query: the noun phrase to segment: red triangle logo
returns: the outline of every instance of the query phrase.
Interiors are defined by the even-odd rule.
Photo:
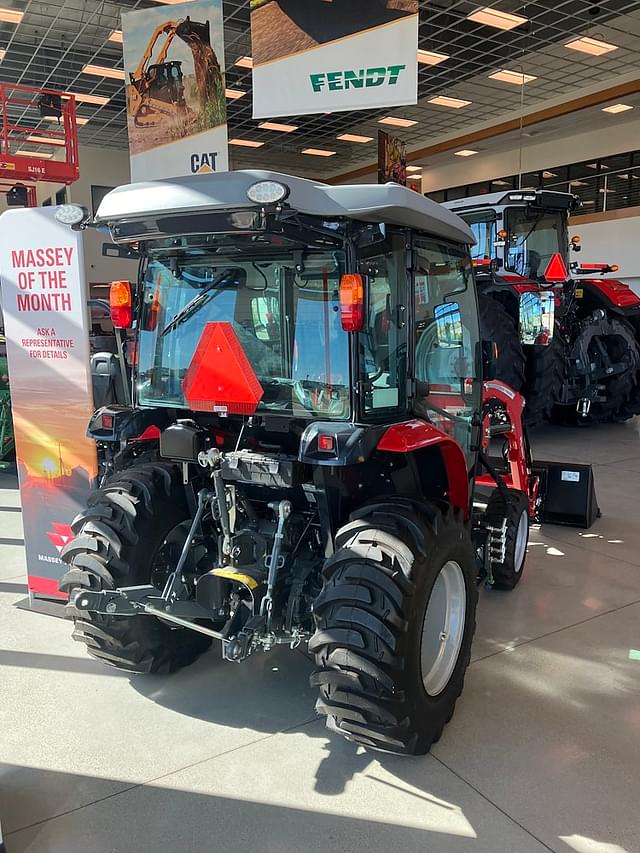
[[[544,273],[544,278],[546,282],[565,282],[569,277],[568,272],[561,254],[556,252],[551,258],[547,267]]]
[[[253,414],[264,392],[230,322],[209,322],[205,327],[182,384],[182,388],[187,406],[195,411],[219,412],[225,414]]]

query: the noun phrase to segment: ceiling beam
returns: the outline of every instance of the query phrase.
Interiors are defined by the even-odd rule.
[[[526,114],[521,118],[517,117],[486,128],[481,129],[408,152],[406,158],[409,163],[442,153],[452,149],[459,149],[481,141],[497,137],[515,130],[519,130],[522,122],[522,127],[527,127],[560,117],[610,101],[640,92],[640,79],[636,79],[565,102]],[[336,185],[377,171],[378,167],[377,162],[324,180],[328,183]]]

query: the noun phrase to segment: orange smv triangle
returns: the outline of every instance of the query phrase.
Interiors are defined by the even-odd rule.
[[[551,258],[547,267],[544,273],[544,280],[549,283],[556,282],[564,282],[569,278],[567,269],[561,254],[556,252]]]
[[[182,384],[186,405],[194,411],[217,412],[221,414],[241,414],[250,415],[254,413],[264,392],[230,322],[211,322],[206,324]]]

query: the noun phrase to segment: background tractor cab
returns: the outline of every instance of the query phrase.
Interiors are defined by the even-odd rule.
[[[568,238],[568,217],[582,205],[577,195],[548,190],[519,190],[460,199],[445,205],[467,221],[477,241],[471,251],[478,284],[482,335],[497,340],[499,352],[497,375],[525,396],[527,403],[525,417],[532,427],[547,419],[560,420],[622,420],[640,412],[640,350],[637,339],[640,328],[640,300],[626,284],[596,277],[618,270],[615,265],[604,264],[580,265],[571,255],[581,250],[580,237]]]
[[[317,664],[311,681],[318,689],[318,709],[333,730],[364,745],[402,753],[425,753],[451,717],[469,659],[478,581],[512,590],[522,577],[530,517],[538,507],[539,487],[521,425],[523,399],[502,382],[488,381],[492,347],[481,339],[469,227],[456,215],[400,185],[331,186],[266,171],[241,171],[161,181],[152,193],[148,183],[118,188],[104,198],[96,218],[117,244],[140,244],[140,281],[113,283],[110,294],[112,321],[135,338],[130,405],[106,406],[95,412],[87,433],[98,442],[102,483],[72,527],[77,536],[62,552],[69,569],[62,581],[76,625],[75,635],[93,656],[131,672],[168,672],[191,662],[215,639],[227,661],[240,662],[257,651],[306,643]],[[506,471],[487,456],[492,436],[507,440]]]

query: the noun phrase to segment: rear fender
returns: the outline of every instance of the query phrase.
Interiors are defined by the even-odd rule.
[[[395,453],[412,453],[433,447],[440,451],[446,471],[448,483],[447,496],[451,504],[464,512],[465,518],[469,518],[469,473],[463,450],[457,442],[428,422],[418,419],[408,421],[392,425],[387,429],[377,445],[377,450]]]
[[[632,317],[640,314],[640,297],[626,284],[617,280],[591,279],[582,279],[575,282],[576,290],[582,290],[581,300],[586,308],[601,307],[620,315]]]
[[[135,440],[150,440],[159,438],[159,434],[170,422],[168,411],[161,409],[135,409],[127,407],[113,405],[100,408],[95,412],[90,421],[87,431],[88,437],[100,442],[117,443]]]

